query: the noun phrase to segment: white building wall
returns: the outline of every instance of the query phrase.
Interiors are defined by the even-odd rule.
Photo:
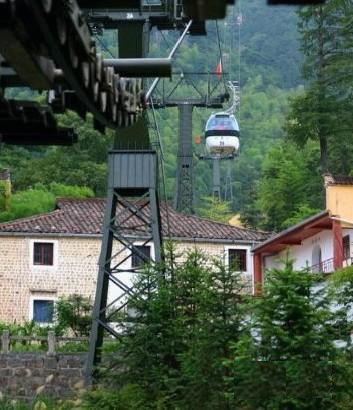
[[[294,260],[294,268],[299,270],[306,267],[310,267],[314,264],[312,260],[314,247],[320,246],[321,250],[321,259],[324,261],[333,258],[333,234],[331,230],[325,230],[313,236],[302,241],[302,245],[289,245],[287,249],[275,255],[269,255],[264,257],[264,266],[265,270],[280,267],[287,257]],[[353,229],[352,232],[352,239],[353,237]]]

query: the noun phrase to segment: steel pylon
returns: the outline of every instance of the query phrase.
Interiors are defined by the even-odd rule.
[[[129,298],[136,295],[131,278],[143,273],[142,266],[132,267],[131,263],[127,265],[127,261],[131,261],[133,254],[145,262],[160,263],[162,259],[161,250],[161,226],[157,187],[157,155],[155,151],[148,150],[144,151],[113,151],[109,153],[109,160],[108,192],[103,227],[103,235],[95,299],[89,345],[89,350],[85,372],[86,384],[92,384],[94,377],[94,369],[101,359],[101,350],[105,331],[116,338],[120,337],[119,331],[111,320],[116,312],[122,311],[128,306]],[[152,243],[154,248],[149,257],[141,251],[140,247]]]

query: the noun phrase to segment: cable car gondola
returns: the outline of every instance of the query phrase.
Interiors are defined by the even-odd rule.
[[[206,145],[207,150],[211,155],[230,156],[234,156],[238,153],[239,147],[239,126],[234,115],[226,112],[219,112],[211,115],[207,122],[205,131]]]

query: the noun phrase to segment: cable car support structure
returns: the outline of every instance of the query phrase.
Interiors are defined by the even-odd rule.
[[[109,155],[108,195],[104,221],[102,245],[90,343],[86,372],[86,382],[91,383],[94,379],[94,370],[100,359],[104,330],[118,339],[119,333],[109,322],[108,308],[123,310],[134,291],[131,285],[127,285],[120,277],[126,270],[122,264],[134,254],[144,261],[146,257],[133,242],[137,236],[144,243],[154,243],[154,260],[157,264],[162,258],[162,240],[157,185],[157,155],[150,145],[145,113],[147,102],[142,77],[148,76],[157,77],[169,76],[171,72],[171,59],[146,59],[150,30],[153,25],[160,29],[175,29],[184,30],[190,20],[194,22],[188,29],[191,34],[205,34],[204,20],[225,18],[227,4],[234,4],[234,0],[156,0],[152,2],[145,0],[0,0],[0,135],[2,143],[22,145],[72,145],[77,139],[74,129],[59,127],[54,114],[72,110],[85,119],[88,112],[93,115],[95,128],[103,133],[106,127],[117,130],[113,151]],[[181,116],[187,125],[180,133],[180,140],[185,142],[178,162],[179,185],[183,180],[190,148],[185,141],[190,134],[192,108],[198,104],[190,100],[185,104],[180,103]],[[104,29],[118,29],[119,58],[105,59],[99,49],[93,36]],[[24,86],[36,90],[48,92],[47,105],[41,105],[36,102],[16,100],[6,97],[5,88]],[[122,291],[108,305],[108,293],[111,283]],[[192,209],[192,201],[186,204],[181,200],[180,209]],[[198,102],[213,107],[212,99]],[[291,2],[282,0],[270,0],[270,3]],[[139,269],[129,269],[130,273],[137,274]]]

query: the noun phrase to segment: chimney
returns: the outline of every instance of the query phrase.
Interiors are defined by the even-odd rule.
[[[326,188],[330,185],[335,183],[335,181],[331,173],[326,173],[324,174],[323,175],[324,183],[324,187]]]
[[[9,169],[4,169],[0,170],[0,183],[1,199],[0,204],[1,202],[1,210],[3,211],[7,211],[10,209],[11,193],[11,182],[10,173]]]

